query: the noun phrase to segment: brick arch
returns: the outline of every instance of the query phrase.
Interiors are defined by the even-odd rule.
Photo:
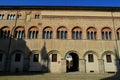
[[[68,34],[67,36],[68,33],[67,28],[65,26],[61,26],[57,28],[57,33],[56,31],[57,35],[57,38],[60,39],[67,39]]]
[[[14,37],[20,39],[25,38],[25,28],[23,26],[19,26],[15,28],[14,31]]]
[[[38,38],[39,30],[37,26],[31,26],[28,30],[28,32],[27,37],[31,39],[35,39]],[[32,33],[32,37],[31,35]]]
[[[72,31],[82,31],[82,28],[78,26],[76,26],[72,28]]]
[[[106,31],[111,31],[112,33],[112,29],[109,27],[103,27],[101,30],[101,32]]]
[[[109,27],[104,27],[101,29],[101,33],[102,37],[101,35],[102,39],[103,40],[111,40],[112,38],[112,29]]]
[[[51,26],[47,26],[43,28],[43,31],[53,31],[53,28]]]
[[[3,26],[0,31],[0,38],[9,38],[10,36],[10,27],[8,26]]]
[[[88,27],[86,31],[89,32],[97,32],[97,29],[94,27]]]
[[[37,26],[32,26],[28,29],[28,33],[30,30],[36,30],[34,31],[38,30],[38,27]]]
[[[48,26],[46,26],[43,30],[42,34],[43,33],[42,37],[43,35],[43,39],[52,39],[53,35],[53,31],[52,27]]]
[[[57,28],[57,31],[68,31],[66,27],[65,26],[61,26]]]

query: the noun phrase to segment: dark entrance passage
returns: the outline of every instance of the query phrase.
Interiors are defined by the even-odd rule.
[[[75,53],[71,53],[67,54],[66,58],[67,56],[66,63],[66,68],[67,72],[74,72],[79,70],[79,59],[77,54]],[[70,60],[68,59],[71,58]]]

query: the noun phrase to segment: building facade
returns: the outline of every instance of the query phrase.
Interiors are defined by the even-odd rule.
[[[99,73],[118,72],[120,67],[119,67],[120,39],[120,8],[115,8],[95,7],[0,7],[0,71],[18,72],[29,71],[49,72],[54,73],[59,73],[79,71],[81,73]]]

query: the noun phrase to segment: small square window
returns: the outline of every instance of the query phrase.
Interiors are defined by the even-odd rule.
[[[36,14],[35,17],[35,19],[39,19],[40,15],[39,17],[39,14]]]
[[[93,54],[88,54],[88,62],[94,62]]]
[[[19,53],[18,52],[15,56],[15,62],[20,62],[21,58],[21,54]]]
[[[107,63],[112,62],[111,55],[106,55],[106,61],[109,62]]]
[[[21,14],[18,14],[17,17],[19,19],[22,17]]]
[[[52,54],[52,62],[57,62],[57,54]]]
[[[33,58],[33,62],[38,62],[39,60],[39,54],[34,54]]]

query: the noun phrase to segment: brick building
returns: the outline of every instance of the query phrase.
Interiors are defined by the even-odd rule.
[[[4,7],[0,7],[0,71],[20,72],[27,71],[34,71],[47,72],[58,73],[71,72],[78,71],[82,73],[99,73],[114,72],[118,72],[119,68],[120,39],[120,8],[106,7],[48,7],[50,6],[33,7],[29,6],[29,7],[12,6],[6,7],[2,6]]]

